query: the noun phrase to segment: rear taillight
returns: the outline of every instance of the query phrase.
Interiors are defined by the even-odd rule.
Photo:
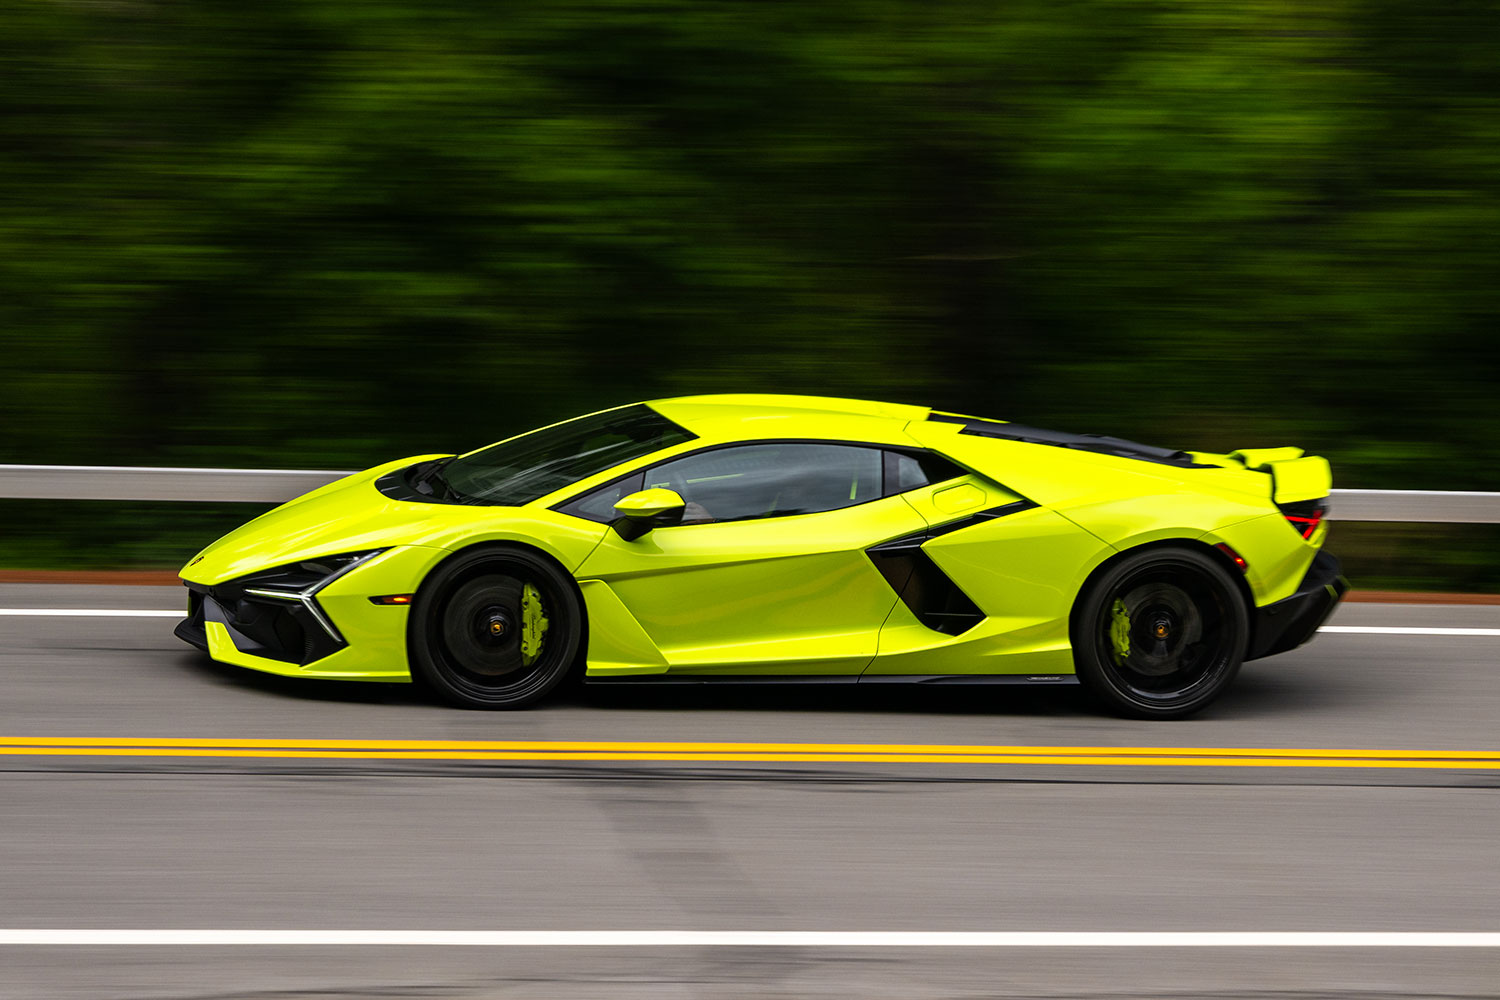
[[[1304,540],[1310,539],[1327,514],[1327,498],[1321,498],[1316,500],[1277,504],[1286,519]]]

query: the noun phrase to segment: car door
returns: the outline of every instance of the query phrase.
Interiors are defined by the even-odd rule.
[[[606,488],[604,500],[623,489],[661,487],[677,491],[687,503],[682,524],[658,528],[631,542],[611,531],[577,571],[580,581],[602,581],[611,589],[663,655],[670,673],[740,675],[768,674],[858,675],[875,654],[880,627],[896,603],[897,595],[865,550],[876,542],[926,528],[926,520],[900,496],[886,494],[883,450],[876,447],[814,442],[761,442],[702,450],[647,469],[642,477]]]

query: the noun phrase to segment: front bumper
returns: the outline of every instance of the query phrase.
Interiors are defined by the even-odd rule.
[[[183,577],[188,591],[188,616],[176,626],[175,635],[219,661],[271,673],[312,678],[410,681],[406,649],[407,605],[374,605],[369,598],[381,595],[414,592],[431,567],[448,554],[445,550],[422,546],[400,546],[379,553],[313,590],[306,600],[258,595],[270,570],[211,585]]]
[[[1256,609],[1253,616],[1251,640],[1245,658],[1251,660],[1287,651],[1307,642],[1329,617],[1350,586],[1342,575],[1339,561],[1327,552],[1319,550],[1297,590],[1291,597]]]
[[[176,626],[173,634],[202,650],[212,652],[209,631],[210,622],[222,626],[237,651],[298,668],[336,653],[347,646],[341,635],[333,634],[318,621],[306,604],[246,595],[244,583],[235,582],[212,586],[185,581],[189,592],[187,617]]]

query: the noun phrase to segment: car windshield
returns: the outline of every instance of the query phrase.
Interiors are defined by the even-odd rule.
[[[632,459],[694,439],[694,435],[645,406],[640,404],[578,418],[531,432],[452,459],[443,465],[438,473],[449,489],[465,502],[505,506],[519,506]]]

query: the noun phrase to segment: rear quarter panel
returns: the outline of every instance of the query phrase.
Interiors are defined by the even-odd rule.
[[[1200,540],[1210,545],[1225,544],[1241,555],[1247,563],[1245,578],[1252,592],[1256,606],[1263,606],[1291,596],[1307,573],[1327,530],[1321,527],[1309,542],[1304,540],[1279,512],[1247,520],[1242,520],[1218,526],[1201,536]]]
[[[1089,573],[1116,550],[1053,511],[1033,508],[931,539],[922,549],[988,617],[958,637],[943,635],[923,626],[906,606],[898,602],[880,635],[880,651],[866,675],[963,674],[1064,674],[1073,672],[1068,622],[1075,596]]]
[[[1231,468],[1183,468],[1068,449],[959,434],[959,425],[924,422],[911,425],[908,431],[927,445],[982,473],[1015,492],[1048,507],[1116,550],[1123,551],[1154,542],[1185,539],[1208,545],[1227,544],[1248,561],[1246,579],[1257,607],[1293,594],[1327,532],[1321,527],[1310,541],[1303,541],[1270,502],[1271,477],[1262,472]]]

